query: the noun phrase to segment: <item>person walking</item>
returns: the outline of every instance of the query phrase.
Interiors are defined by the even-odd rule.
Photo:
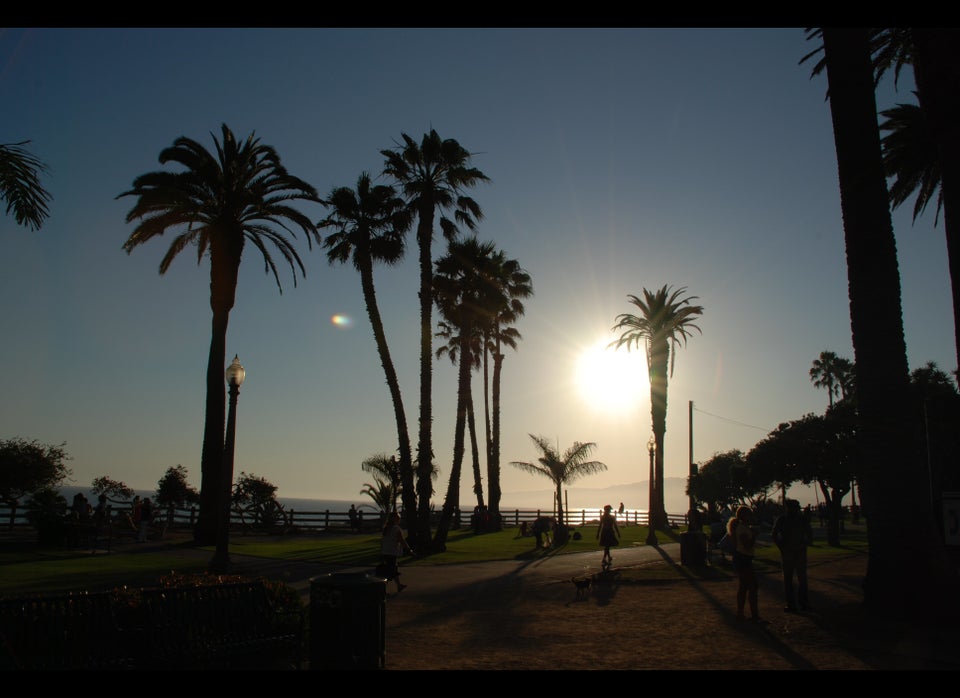
[[[143,499],[140,507],[139,526],[137,542],[146,542],[149,526],[153,519],[153,507],[150,497]]]
[[[753,512],[748,506],[742,505],[737,509],[735,517],[731,518],[728,523],[728,533],[735,539],[736,547],[732,555],[732,565],[738,576],[737,605],[737,620],[743,620],[745,607],[749,602],[751,621],[755,623],[763,623],[759,615],[758,604],[758,583],[753,565],[758,530],[753,524]]]
[[[398,593],[404,590],[407,585],[401,583],[398,565],[398,558],[405,551],[412,555],[413,551],[407,543],[400,525],[400,516],[398,512],[392,512],[388,517],[384,525],[381,543],[381,564],[384,576],[389,581],[395,581]]]
[[[612,513],[612,506],[608,504],[604,508],[603,514],[601,515],[597,531],[597,537],[600,545],[604,547],[604,552],[602,560],[602,569],[608,569],[612,563],[612,557],[610,548],[619,544],[620,533],[616,518]]]
[[[788,498],[785,503],[785,512],[776,519],[771,534],[772,540],[779,550],[781,555],[785,612],[805,611],[809,609],[808,597],[807,548],[813,541],[812,531],[808,519],[804,516],[798,500]],[[794,577],[797,581],[796,596],[794,589]]]

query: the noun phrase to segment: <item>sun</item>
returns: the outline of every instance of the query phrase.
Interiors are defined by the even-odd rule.
[[[578,393],[591,409],[611,413],[621,413],[638,408],[648,397],[649,390],[645,355],[642,348],[627,350],[626,346],[616,349],[608,347],[610,340],[604,339],[596,342],[583,350],[577,359],[575,380]]]

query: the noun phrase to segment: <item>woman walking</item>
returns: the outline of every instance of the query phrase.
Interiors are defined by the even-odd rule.
[[[737,620],[743,620],[745,605],[749,602],[751,621],[755,623],[762,623],[758,610],[758,583],[753,566],[757,530],[753,523],[753,511],[747,506],[739,506],[734,517],[728,521],[728,534],[734,539],[736,547],[732,555],[732,562],[734,569],[737,573],[739,582],[737,593]]]
[[[610,548],[619,544],[619,530],[616,518],[612,513],[612,506],[608,504],[604,508],[604,512],[601,516],[599,525],[597,531],[597,536],[600,545],[604,547],[604,552],[602,560],[602,569],[609,569],[612,563],[612,557]]]
[[[400,517],[398,512],[392,512],[388,517],[384,525],[381,543],[381,554],[384,576],[388,581],[395,580],[398,593],[404,590],[407,585],[401,584],[399,579],[400,575],[398,568],[398,559],[404,550],[413,556],[413,551],[406,541],[400,526]]]

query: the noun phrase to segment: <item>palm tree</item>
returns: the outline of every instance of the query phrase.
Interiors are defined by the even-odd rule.
[[[403,509],[408,528],[415,523],[417,511],[410,438],[397,373],[391,357],[377,300],[373,277],[373,263],[396,264],[403,258],[405,247],[404,235],[412,223],[410,212],[393,188],[388,186],[372,186],[369,174],[365,172],[358,177],[356,190],[345,187],[334,188],[324,203],[332,212],[317,225],[321,229],[332,228],[334,232],[330,233],[323,241],[330,264],[347,262],[351,258],[355,268],[360,274],[362,293],[394,409],[398,438],[399,468],[402,484]]]
[[[555,496],[556,500],[558,528],[554,539],[557,544],[562,544],[567,541],[568,530],[566,526],[562,504],[562,492],[563,486],[572,482],[582,476],[594,474],[607,470],[607,466],[600,461],[588,460],[597,446],[594,442],[576,442],[561,455],[558,448],[554,449],[546,438],[529,434],[541,454],[536,463],[529,462],[511,461],[511,465],[532,474],[542,475],[550,479],[556,487]]]
[[[374,474],[374,483],[365,483],[359,493],[370,497],[375,505],[381,513],[389,513],[395,510],[395,491],[390,483],[381,476]]]
[[[900,296],[900,280],[878,127],[869,29],[862,28],[826,28],[808,31],[808,39],[822,36],[831,116],[837,155],[841,205],[849,282],[849,297],[859,419],[857,435],[865,459],[859,474],[862,502],[867,517],[870,552],[863,594],[867,608],[876,613],[898,615],[916,613],[915,599],[906,599],[901,591],[917,577],[925,580],[925,596],[940,600],[948,569],[942,545],[934,528],[931,508],[923,493],[923,464],[913,453],[913,423],[908,412],[909,381]],[[901,511],[910,511],[914,525],[903,527]]]
[[[433,451],[432,446],[432,311],[433,297],[432,282],[433,272],[432,245],[435,214],[440,211],[439,227],[447,241],[454,239],[458,233],[458,224],[473,230],[483,215],[479,205],[463,193],[466,189],[489,179],[479,170],[469,166],[471,154],[454,139],[441,139],[434,129],[423,136],[420,144],[406,134],[402,134],[403,145],[395,149],[382,150],[381,154],[386,158],[383,173],[397,182],[411,212],[417,215],[417,241],[419,248],[420,290],[420,393],[417,456],[417,499],[418,515],[416,525],[408,527],[413,548],[424,547],[430,538],[430,500]],[[455,220],[450,220],[442,212],[453,209]]]
[[[846,398],[848,389],[851,385],[851,379],[853,368],[852,363],[847,359],[837,356],[833,351],[822,351],[818,358],[814,360],[809,372],[810,378],[815,388],[824,388],[828,390],[829,407],[833,408],[835,397]]]
[[[6,211],[8,215],[12,211],[17,224],[27,226],[36,231],[40,229],[44,221],[49,215],[47,204],[51,196],[41,185],[39,175],[48,171],[49,167],[25,148],[31,141],[27,140],[16,143],[0,144],[0,199],[7,202]]]
[[[384,482],[389,485],[388,507],[381,509],[389,513],[397,510],[396,501],[403,488],[400,466],[395,456],[388,457],[385,453],[378,453],[364,460],[360,466],[363,471],[373,474],[378,483]]]
[[[205,418],[201,466],[201,504],[196,536],[200,544],[215,543],[218,511],[223,495],[223,462],[226,397],[224,375],[226,336],[230,312],[234,305],[239,269],[246,241],[253,245],[264,257],[266,269],[272,272],[281,293],[283,288],[268,243],[277,248],[290,267],[296,287],[298,269],[305,275],[305,268],[293,244],[284,231],[295,237],[291,227],[299,228],[307,238],[308,248],[321,237],[311,220],[289,204],[298,200],[320,203],[315,188],[287,172],[274,148],[261,143],[252,133],[241,145],[224,123],[221,143],[213,136],[216,151],[214,155],[194,140],[181,136],[159,154],[160,164],[175,163],[184,167],[182,172],[155,171],[136,177],[131,188],[116,197],[135,196],[137,201],[126,217],[126,222],[140,221],[122,248],[129,254],[135,248],[169,231],[177,231],[158,269],[163,276],[176,256],[189,245],[195,245],[199,261],[210,255],[210,306],[212,310],[212,335],[208,358]]]
[[[697,296],[682,297],[687,287],[674,289],[666,285],[654,292],[643,288],[643,299],[628,294],[629,301],[639,309],[640,314],[619,314],[612,331],[623,331],[620,337],[609,345],[618,349],[623,346],[640,348],[641,342],[645,345],[650,391],[652,426],[655,442],[655,486],[650,483],[655,495],[650,503],[651,527],[664,528],[667,523],[664,501],[663,481],[664,463],[664,440],[666,427],[668,371],[672,378],[677,346],[685,344],[692,330],[701,331],[694,322],[703,312],[702,306],[690,304]]]
[[[458,391],[454,443],[453,462],[446,495],[433,543],[434,550],[443,550],[453,513],[459,506],[460,475],[464,454],[465,430],[472,403],[471,375],[480,349],[480,328],[490,323],[492,318],[506,302],[500,286],[494,276],[497,262],[493,243],[480,243],[475,236],[461,242],[452,241],[448,245],[448,253],[437,261],[433,284],[436,304],[448,325],[456,329],[459,345],[456,351],[459,359],[458,376]]]
[[[500,402],[502,369],[504,357],[503,347],[516,348],[521,335],[512,325],[526,312],[522,300],[534,294],[530,275],[513,259],[507,259],[503,252],[499,252],[497,258],[498,263],[496,277],[505,295],[506,303],[493,318],[493,322],[484,330],[485,337],[483,358],[484,364],[484,400],[486,419],[487,464],[488,480],[488,503],[492,523],[498,531],[501,523],[499,509],[501,496],[500,477]],[[493,357],[493,372],[490,387],[492,395],[492,419],[487,399],[487,357]]]

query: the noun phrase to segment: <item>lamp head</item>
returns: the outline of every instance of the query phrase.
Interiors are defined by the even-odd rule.
[[[225,373],[225,377],[228,384],[238,387],[242,385],[245,379],[245,370],[239,360],[237,354]]]

